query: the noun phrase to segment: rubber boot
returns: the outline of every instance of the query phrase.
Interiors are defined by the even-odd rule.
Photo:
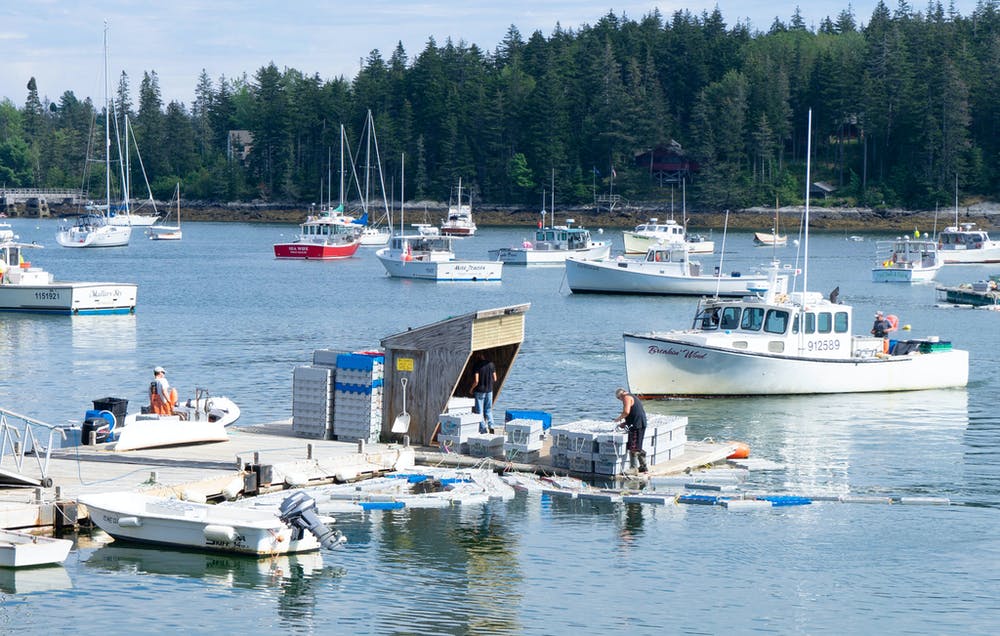
[[[648,472],[648,468],[646,462],[646,453],[640,450],[636,453],[638,460],[638,472],[643,473]]]
[[[629,451],[629,468],[634,471],[637,467],[637,454],[633,451]]]

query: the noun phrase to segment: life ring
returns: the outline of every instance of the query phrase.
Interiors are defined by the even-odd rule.
[[[897,316],[890,314],[885,316],[886,321],[888,321],[890,325],[889,329],[886,331],[889,332],[896,331],[898,328],[899,320]]]

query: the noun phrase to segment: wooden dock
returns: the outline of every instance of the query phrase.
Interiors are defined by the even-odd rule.
[[[301,438],[293,435],[290,420],[255,426],[230,428],[228,441],[194,446],[140,450],[120,453],[83,446],[53,450],[47,472],[52,487],[0,487],[0,528],[52,527],[58,530],[75,527],[88,516],[86,509],[75,502],[80,495],[113,491],[140,491],[200,501],[212,501],[291,488],[363,479],[392,470],[411,470],[415,465],[480,466],[501,472],[517,471],[556,475],[572,474],[567,470],[554,468],[545,452],[532,464],[446,453],[435,447],[413,447],[406,444],[363,444]],[[645,477],[681,473],[721,461],[735,450],[734,444],[689,442],[683,456],[652,467]]]

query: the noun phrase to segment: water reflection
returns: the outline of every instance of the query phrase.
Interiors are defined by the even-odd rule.
[[[246,556],[112,544],[96,549],[84,563],[88,567],[107,571],[140,574],[151,574],[203,579],[209,582],[229,587],[256,588],[280,588],[287,594],[299,596],[308,591],[308,586],[302,584],[302,580],[327,578],[337,574],[337,569],[325,565],[322,554],[318,552],[272,557],[259,559]]]
[[[73,583],[67,571],[61,565],[35,568],[17,569],[0,568],[0,591],[9,594],[26,594],[30,593],[73,589]]]
[[[947,389],[917,392],[802,396],[738,399],[661,401],[648,403],[647,411],[689,416],[688,437],[693,440],[710,437],[720,440],[735,439],[749,443],[752,457],[770,459],[784,465],[783,471],[756,475],[764,485],[786,491],[807,491],[811,493],[896,492],[903,494],[952,494],[963,478],[964,436],[969,423],[969,397],[966,389]]]
[[[136,315],[87,315],[85,316],[75,316],[71,319],[72,333],[72,344],[77,353],[94,351],[124,353],[135,351],[137,342],[136,331]]]

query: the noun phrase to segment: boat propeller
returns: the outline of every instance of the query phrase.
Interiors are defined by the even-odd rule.
[[[339,531],[326,525],[319,516],[314,499],[302,492],[296,492],[284,499],[279,508],[279,519],[288,526],[297,532],[293,540],[300,540],[306,530],[315,536],[323,548],[332,549],[346,542],[346,537]]]

